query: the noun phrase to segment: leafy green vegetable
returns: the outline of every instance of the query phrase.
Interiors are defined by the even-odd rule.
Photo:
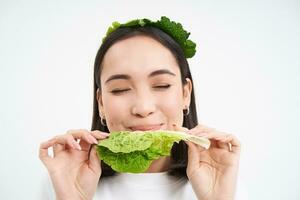
[[[99,142],[97,146],[97,153],[100,159],[104,161],[107,164],[112,167],[112,169],[118,172],[125,172],[138,173],[145,172],[149,167],[152,161],[162,156],[169,156],[172,147],[175,141],[177,143],[181,140],[190,141],[195,143],[205,148],[209,148],[210,143],[208,139],[175,131],[158,130],[160,131],[133,131],[135,132],[126,131],[112,132],[108,138]]]
[[[155,22],[145,18],[143,19],[137,19],[129,21],[126,23],[122,24],[116,21],[112,23],[112,24],[108,29],[106,33],[106,35],[102,40],[102,42],[105,41],[106,37],[119,28],[125,27],[129,27],[133,28],[151,26],[160,29],[166,33],[170,36],[180,45],[184,52],[186,58],[190,58],[194,56],[196,52],[196,44],[192,41],[188,39],[190,33],[185,30],[184,29],[181,24],[170,20],[170,19],[165,16],[162,16],[160,20],[158,20]]]

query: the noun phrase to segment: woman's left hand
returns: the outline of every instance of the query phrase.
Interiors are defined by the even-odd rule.
[[[183,127],[175,127],[175,130],[185,131],[186,133],[208,138],[211,143],[210,149],[205,149],[191,142],[186,142],[188,146],[188,163],[186,172],[190,182],[198,198],[199,199],[212,200],[232,200],[234,199],[239,163],[241,145],[237,138],[233,135],[224,133],[203,125],[199,125],[194,128],[189,130]]]

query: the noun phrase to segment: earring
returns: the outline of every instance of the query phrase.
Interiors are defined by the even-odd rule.
[[[188,116],[189,114],[189,107],[187,107],[187,108],[183,110],[183,112],[184,116]]]
[[[100,121],[101,125],[106,126],[107,126],[105,120],[105,118],[100,116]]]

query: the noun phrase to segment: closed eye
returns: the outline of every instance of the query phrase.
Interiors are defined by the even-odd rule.
[[[115,89],[111,91],[111,93],[116,94],[120,94],[130,90],[131,89]]]
[[[130,88],[126,89],[115,89],[110,92],[113,94],[121,94],[126,92],[130,90]],[[158,90],[164,90],[169,88],[172,86],[169,84],[165,84],[167,85],[159,85],[152,87]]]
[[[165,84],[167,85],[160,85],[154,86],[154,88],[159,89],[167,89],[172,86],[169,84]]]

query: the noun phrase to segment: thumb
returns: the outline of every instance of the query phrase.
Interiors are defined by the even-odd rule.
[[[98,156],[96,149],[96,147],[97,146],[93,145],[92,149],[91,149],[89,161],[89,166],[96,174],[100,174],[100,176],[102,171],[101,168],[101,161]]]
[[[189,141],[186,141],[186,143],[188,146],[188,166],[196,166],[198,165],[200,161],[199,152],[197,147],[196,144],[193,143]]]
[[[188,146],[188,166],[197,166],[199,164],[200,160],[199,155],[199,151],[197,147],[197,145],[192,142],[188,141],[185,141],[185,142]],[[179,127],[178,125],[174,124],[173,123],[173,127],[175,131],[179,131],[188,132],[189,130],[188,128],[184,127]]]

